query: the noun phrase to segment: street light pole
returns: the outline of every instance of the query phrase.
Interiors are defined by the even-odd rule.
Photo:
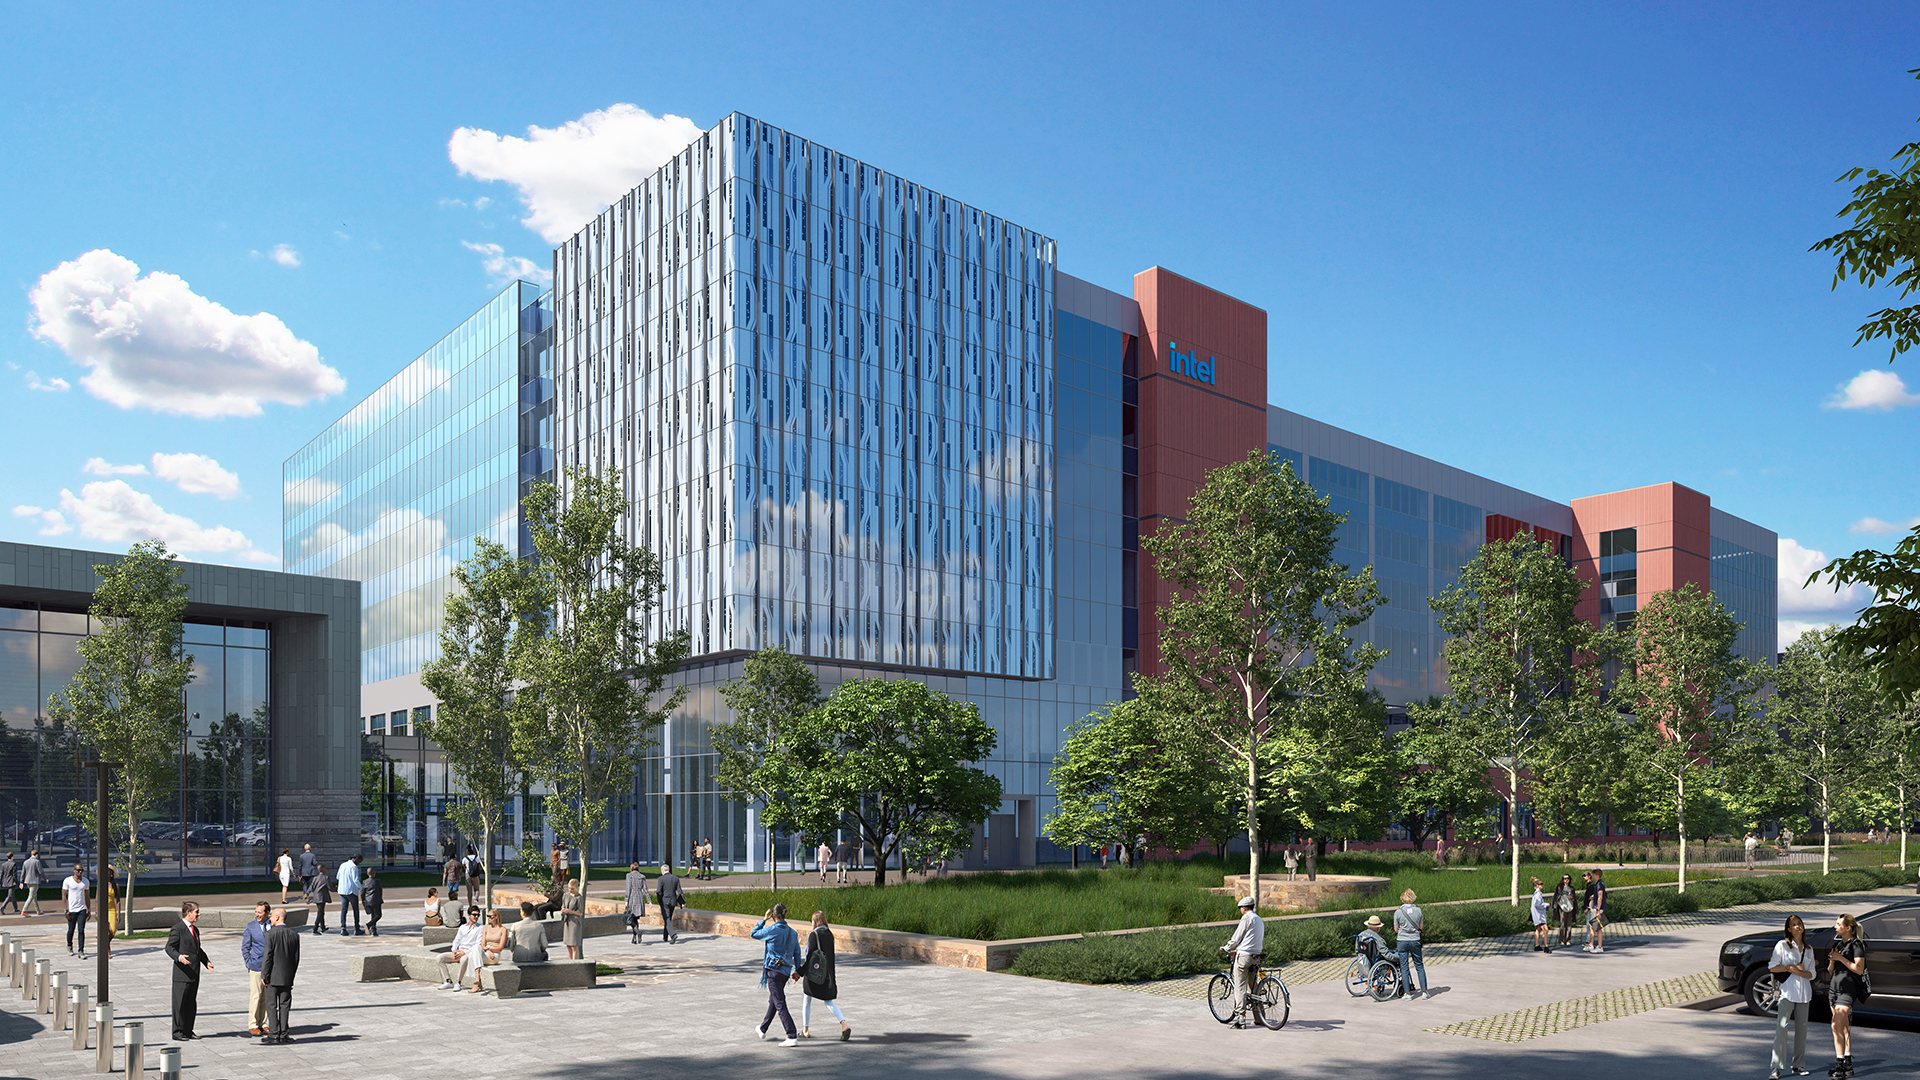
[[[109,770],[122,767],[121,763],[96,761],[87,763],[86,767],[95,770],[97,778],[96,830],[97,856],[96,886],[98,894],[99,914],[96,931],[96,949],[97,972],[97,989],[96,1002],[104,1004],[110,1001],[109,976],[110,941],[98,940],[106,933],[109,922],[110,900],[108,887],[110,866],[109,853]]]

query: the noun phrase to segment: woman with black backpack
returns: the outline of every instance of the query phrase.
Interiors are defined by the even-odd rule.
[[[835,969],[834,939],[823,912],[815,911],[811,918],[812,926],[801,968],[805,978],[801,1037],[810,1038],[809,1022],[812,1000],[819,999],[841,1024],[840,1041],[850,1041],[851,1029],[837,1004],[837,983]]]

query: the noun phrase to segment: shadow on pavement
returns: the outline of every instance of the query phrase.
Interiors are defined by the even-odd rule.
[[[48,1027],[31,1015],[0,1010],[0,1045],[30,1040]]]

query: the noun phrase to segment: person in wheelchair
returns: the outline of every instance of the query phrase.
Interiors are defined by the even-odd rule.
[[[1363,931],[1356,936],[1356,953],[1363,958],[1368,969],[1367,976],[1371,994],[1379,1001],[1397,995],[1400,989],[1398,965],[1400,958],[1399,952],[1390,947],[1380,932],[1385,926],[1378,915],[1372,915],[1366,920]]]

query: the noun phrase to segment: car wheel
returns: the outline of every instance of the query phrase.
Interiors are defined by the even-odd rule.
[[[1775,975],[1763,966],[1755,969],[1746,979],[1743,992],[1748,1008],[1757,1015],[1769,1018],[1777,1017],[1779,988]]]

